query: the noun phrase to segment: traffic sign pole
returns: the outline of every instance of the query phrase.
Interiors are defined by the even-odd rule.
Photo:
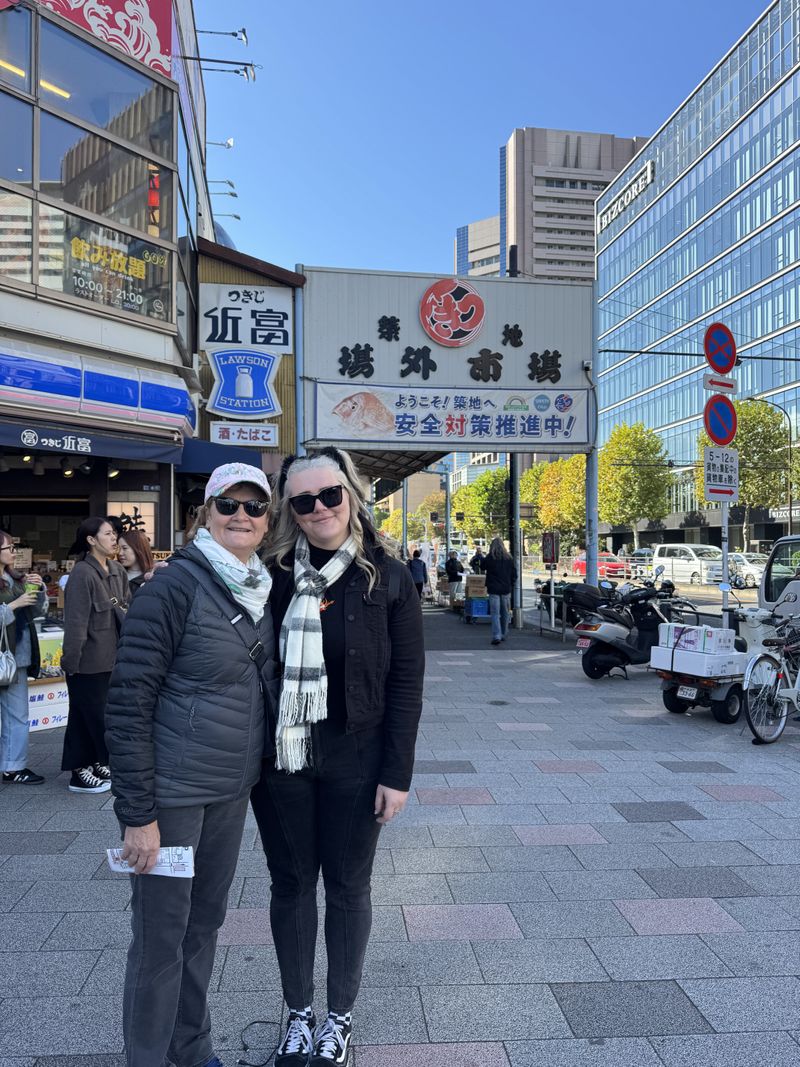
[[[728,374],[736,364],[736,344],[730,328],[721,323],[713,323],[707,329],[704,336],[704,354],[713,374],[704,376],[705,389],[724,389],[728,392],[736,392],[736,383],[728,378],[723,386],[718,377]],[[727,446],[734,440],[737,430],[736,412],[729,398],[718,391],[707,401],[704,412],[704,424],[710,439],[720,446]],[[731,627],[728,587],[730,583],[729,552],[729,502],[722,501],[721,545],[723,556],[723,591],[722,604],[723,626]]]

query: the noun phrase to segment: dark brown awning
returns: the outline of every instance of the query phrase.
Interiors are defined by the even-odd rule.
[[[448,453],[438,452],[372,451],[362,451],[352,448],[348,448],[361,474],[372,480],[381,478],[394,479],[401,481],[433,464],[437,463]]]

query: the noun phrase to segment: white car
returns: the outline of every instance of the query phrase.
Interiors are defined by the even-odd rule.
[[[754,588],[760,585],[761,581],[768,558],[767,554],[755,553],[729,552],[729,568],[743,579],[747,588]]]

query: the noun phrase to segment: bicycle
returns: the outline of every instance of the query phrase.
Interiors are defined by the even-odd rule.
[[[748,725],[757,743],[770,744],[778,740],[784,731],[791,708],[797,710],[800,697],[800,625],[795,621],[800,619],[800,614],[794,614],[779,620],[774,616],[775,636],[763,639],[765,649],[775,648],[775,652],[767,651],[757,654],[748,664],[744,677],[745,703],[745,714]]]

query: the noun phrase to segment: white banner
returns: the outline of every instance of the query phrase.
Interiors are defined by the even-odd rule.
[[[198,348],[207,351],[211,348],[241,346],[251,350],[265,349],[282,354],[293,351],[293,292],[292,288],[231,283],[223,285],[203,283],[199,286],[198,334]]]
[[[588,390],[551,390],[513,391],[482,387],[447,389],[408,387],[359,387],[351,383],[315,382],[312,432],[313,444],[334,443],[347,447],[373,443],[388,449],[463,451],[490,450],[540,452],[578,451],[590,444]]]
[[[234,423],[230,422],[210,422],[210,442],[218,444],[251,447],[274,447],[278,445],[279,437],[277,424],[271,423],[259,425]]]

